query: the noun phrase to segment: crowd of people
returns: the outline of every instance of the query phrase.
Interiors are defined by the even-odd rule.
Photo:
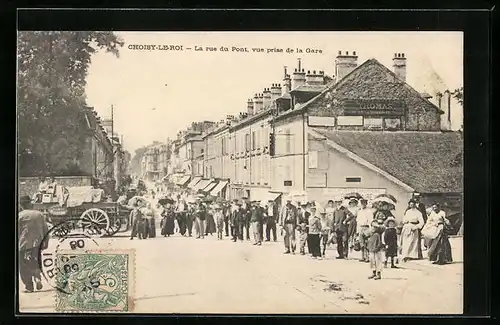
[[[136,237],[143,239],[156,236],[155,215],[161,217],[160,228],[160,236],[169,237],[177,233],[183,236],[202,239],[206,236],[216,234],[219,241],[228,236],[234,242],[251,241],[253,245],[261,246],[264,241],[278,241],[278,229],[284,241],[284,254],[307,254],[316,259],[324,259],[328,245],[335,245],[337,252],[336,259],[347,259],[353,251],[360,251],[360,262],[369,263],[373,272],[370,278],[380,279],[383,267],[398,268],[399,256],[404,262],[423,258],[423,249],[427,249],[429,260],[436,264],[452,263],[451,248],[448,238],[449,221],[437,202],[428,209],[421,203],[418,194],[409,201],[401,223],[397,222],[390,208],[370,206],[368,200],[361,198],[340,198],[329,200],[326,206],[322,207],[316,202],[295,202],[290,198],[285,198],[285,204],[281,208],[274,200],[264,201],[251,201],[247,199],[228,201],[221,200],[209,201],[202,195],[193,196],[186,192],[170,193],[158,200],[155,209],[149,201],[138,201],[131,212],[132,228],[131,240]]]

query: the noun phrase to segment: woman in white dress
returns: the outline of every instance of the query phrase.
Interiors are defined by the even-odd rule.
[[[410,209],[407,210],[403,218],[403,227],[401,233],[401,240],[400,244],[401,250],[401,255],[404,263],[405,262],[411,259],[419,259],[419,245],[420,241],[419,238],[420,234],[419,230],[424,226],[424,221],[421,212],[417,208],[416,201],[412,199],[409,201],[409,205]]]

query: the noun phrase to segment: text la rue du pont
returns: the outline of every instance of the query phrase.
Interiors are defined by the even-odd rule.
[[[324,52],[320,49],[310,48],[278,48],[274,47],[270,48],[254,47],[250,48],[246,47],[242,47],[232,46],[231,47],[223,46],[218,47],[214,46],[202,46],[196,45],[193,47],[186,47],[182,45],[144,45],[130,44],[128,47],[129,50],[144,50],[149,51],[153,50],[168,51],[188,51],[193,50],[197,52],[232,52],[255,53],[305,53],[314,53],[321,54]]]

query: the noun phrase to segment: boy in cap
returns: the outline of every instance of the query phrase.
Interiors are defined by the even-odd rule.
[[[369,237],[367,245],[369,253],[370,264],[373,274],[368,278],[371,279],[377,280],[381,279],[381,272],[383,267],[384,255],[383,256],[384,249],[384,245],[382,241],[382,234],[384,230],[382,222],[378,220],[372,220],[371,225],[372,228],[370,237]]]

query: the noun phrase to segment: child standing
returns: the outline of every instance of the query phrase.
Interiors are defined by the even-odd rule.
[[[371,267],[373,274],[368,278],[371,279],[377,280],[381,279],[381,273],[383,265],[384,257],[383,255],[384,251],[384,246],[382,240],[382,234],[384,230],[383,225],[380,221],[373,220],[370,227],[372,227],[370,236],[368,240],[367,246],[369,254],[370,267]]]
[[[215,207],[215,211],[214,213],[217,226],[217,236],[218,240],[222,240],[224,225],[224,220],[225,218],[223,213],[222,212],[222,208],[220,205],[216,205]]]
[[[326,248],[327,247],[330,234],[330,224],[328,219],[327,216],[326,209],[325,211],[324,209],[320,211],[321,231],[321,235],[322,253],[322,257],[325,258]]]
[[[393,217],[389,217],[386,222],[387,228],[384,233],[384,241],[386,250],[385,253],[386,258],[384,263],[384,267],[387,267],[387,263],[390,257],[391,263],[391,268],[396,268],[398,267],[394,264],[394,260],[396,260],[396,264],[398,263],[397,254],[398,250],[397,239],[397,232],[395,227],[396,225],[395,219]]]

